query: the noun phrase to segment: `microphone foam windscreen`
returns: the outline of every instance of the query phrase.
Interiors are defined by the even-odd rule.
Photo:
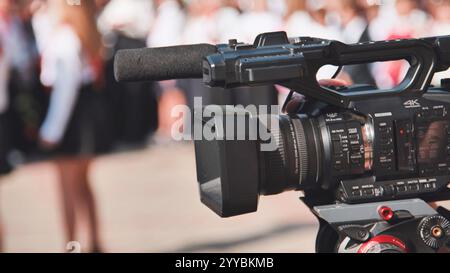
[[[159,81],[173,79],[196,78],[202,78],[202,62],[204,57],[211,55],[217,52],[217,47],[207,44],[197,44],[195,45],[188,45],[167,47],[134,49],[121,50],[116,53],[114,66],[115,70],[115,77],[117,81]]]

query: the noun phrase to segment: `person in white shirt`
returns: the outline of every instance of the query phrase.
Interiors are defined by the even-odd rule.
[[[97,6],[103,10],[99,15],[97,20],[98,22],[98,27],[101,33],[108,33],[112,31],[116,31],[122,33],[128,37],[136,39],[145,39],[148,35],[150,27],[154,18],[153,13],[153,1],[147,0],[112,0],[107,3],[98,3]]]
[[[285,20],[285,29],[289,37],[299,37],[303,36],[316,37],[333,40],[340,40],[340,36],[338,31],[332,27],[327,25],[324,20],[320,20],[321,14],[324,14],[325,3],[320,1],[294,0],[285,0],[286,7]],[[336,71],[337,67],[328,65],[320,69],[317,76],[318,79],[330,78]]]
[[[427,8],[431,15],[430,19],[427,25],[427,32],[422,34],[421,36],[435,36],[450,35],[450,0],[444,0],[440,1],[427,1]],[[436,74],[432,82],[433,85],[437,86],[441,86],[441,80],[446,78],[450,78],[450,70],[445,71],[437,73]]]
[[[85,1],[79,6],[72,6],[60,0],[48,0],[49,7],[53,9],[56,24],[49,37],[52,43],[47,43],[42,54],[42,65],[41,80],[43,84],[51,88],[51,95],[49,109],[40,131],[41,146],[49,150],[55,154],[55,160],[61,184],[64,204],[67,241],[75,241],[77,216],[85,217],[90,233],[91,250],[95,252],[100,251],[100,243],[94,198],[89,184],[88,173],[94,156],[104,148],[98,130],[102,130],[102,112],[94,108],[99,106],[94,104],[101,92],[94,88],[102,77],[103,70],[101,37],[96,27],[95,6],[94,1]]]
[[[155,16],[152,22],[147,39],[147,47],[161,47],[178,45],[182,43],[182,38],[187,19],[184,2],[180,0],[154,0]],[[158,139],[166,140],[170,138],[172,125],[175,119],[171,117],[171,111],[174,106],[187,103],[182,92],[178,87],[177,89],[175,80],[170,80],[157,83],[161,91],[158,100]]]
[[[380,16],[372,23],[378,27],[372,28],[372,32],[375,36],[376,40],[384,40],[418,38],[425,30],[426,25],[427,27],[428,16],[425,12],[419,9],[420,0],[398,0],[394,1],[388,1],[389,4],[380,8]],[[407,61],[402,60],[400,61],[377,63],[373,65],[373,74],[376,80],[377,85],[381,88],[391,88],[397,86],[404,78],[409,67],[409,65]]]
[[[240,6],[243,11],[239,22],[240,26],[240,35],[239,40],[243,41],[247,43],[252,43],[258,34],[266,32],[280,31],[283,30],[283,21],[280,15],[272,12],[269,9],[268,0],[249,0],[247,1],[240,1]]]
[[[186,21],[186,16],[183,7],[184,4],[180,1],[174,0],[158,0],[154,1],[156,8],[155,17],[151,25],[149,33],[147,40],[147,47],[158,47],[178,45],[181,41],[181,37]]]
[[[335,10],[340,26],[341,38],[344,43],[352,44],[360,42],[367,42],[372,40],[369,33],[369,27],[364,8],[359,2],[359,0],[343,0],[335,3]],[[361,64],[357,65],[345,66],[339,77],[349,82],[360,84],[376,85],[374,80],[371,72],[371,68],[369,64]]]

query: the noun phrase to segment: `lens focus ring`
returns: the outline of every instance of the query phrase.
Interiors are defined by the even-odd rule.
[[[297,145],[297,149],[298,153],[297,155],[299,167],[299,186],[303,185],[302,184],[306,179],[308,172],[308,153],[305,135],[304,128],[300,119],[295,117],[292,121],[292,122],[294,126],[296,134]]]

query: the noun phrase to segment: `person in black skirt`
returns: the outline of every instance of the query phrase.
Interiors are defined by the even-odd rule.
[[[87,222],[90,234],[90,245],[92,252],[99,252],[101,248],[99,236],[97,215],[94,198],[89,182],[89,168],[95,156],[108,151],[111,145],[111,133],[107,107],[102,90],[102,83],[104,67],[102,59],[103,48],[100,35],[96,26],[94,1],[83,1],[83,5],[75,6],[67,5],[65,1],[57,0],[48,1],[49,9],[54,11],[56,24],[49,37],[48,42],[43,47],[41,80],[44,85],[51,87],[49,109],[39,132],[41,146],[51,152],[57,167],[62,188],[67,236],[67,242],[75,240],[77,216],[84,217]]]

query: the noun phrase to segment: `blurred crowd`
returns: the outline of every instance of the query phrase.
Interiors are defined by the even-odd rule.
[[[277,104],[280,90],[272,86],[258,87],[260,92],[254,92],[253,88],[242,88],[234,90],[206,90],[198,80],[169,81],[158,83],[118,84],[113,79],[113,56],[117,50],[126,48],[155,47],[196,43],[221,43],[233,38],[250,44],[258,33],[284,30],[291,36],[312,36],[352,43],[363,41],[442,35],[450,34],[450,0],[176,0],[81,0],[78,6],[77,1],[55,0],[0,0],[0,174],[7,175],[20,163],[38,160],[49,160],[57,166],[64,203],[65,227],[68,242],[75,240],[75,224],[79,215],[85,218],[90,230],[92,251],[101,251],[94,197],[89,186],[88,175],[90,164],[97,156],[127,147],[141,146],[155,133],[168,136],[174,121],[171,112],[173,106],[179,104],[192,105],[194,96],[202,96],[205,103],[236,104]],[[380,64],[370,64],[344,68],[338,77],[350,83],[359,83],[390,87],[399,84],[406,71],[406,62],[391,62]],[[336,68],[326,68],[317,77],[328,78],[334,74]],[[2,234],[0,224],[0,252]]]

